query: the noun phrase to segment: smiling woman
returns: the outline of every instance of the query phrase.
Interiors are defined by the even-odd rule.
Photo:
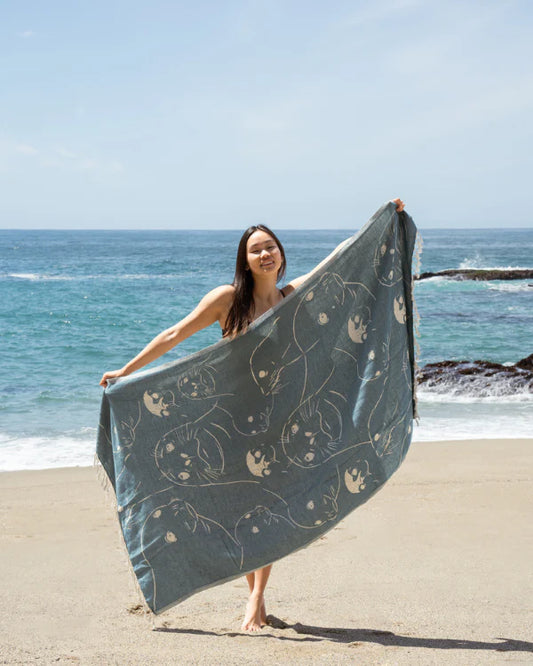
[[[119,370],[104,373],[100,384],[106,388],[108,381],[128,375],[154,360],[194,333],[218,321],[226,338],[234,338],[245,332],[251,323],[269,311],[322,267],[347,241],[343,242],[311,272],[294,279],[281,290],[276,286],[285,273],[286,261],[283,246],[275,234],[265,225],[253,225],[244,232],[239,243],[233,284],[215,288],[204,296],[196,308],[181,321],[158,335],[133,359]],[[196,421],[191,421],[182,427],[168,432],[158,443],[154,454],[158,468],[164,477],[176,483],[212,483],[225,472],[224,449],[229,456],[231,441],[221,444],[222,432],[229,440],[225,426],[212,423],[201,425]],[[336,442],[341,414],[330,398],[309,402],[302,397],[291,431],[284,433],[281,439],[288,459],[294,467],[312,467],[322,460],[316,451],[322,445],[322,458],[327,461],[336,451]],[[324,385],[329,377],[322,377],[323,369],[316,360],[317,368],[309,369],[307,355],[318,342],[308,330],[314,316],[322,328],[337,316],[345,302],[351,302],[352,293],[337,275],[329,274],[321,278],[317,287],[324,292],[325,303],[311,289],[305,297],[306,308],[299,309],[295,316],[299,331],[294,340],[292,367],[306,382],[311,373],[318,385]],[[287,357],[280,363],[288,338],[282,349],[266,335],[263,341],[250,355],[248,370],[262,397],[270,400],[281,390],[280,373],[287,363]],[[270,564],[246,574],[250,594],[242,629],[258,632],[267,621],[264,599],[264,591],[272,568]],[[205,364],[180,379],[177,385],[181,395],[194,402],[209,399],[224,398],[225,390],[218,394],[213,383],[209,381],[209,364]],[[246,437],[267,432],[271,407],[266,403],[265,409],[256,415],[232,413],[232,429]],[[144,393],[144,404],[150,413],[159,416],[175,405],[172,392],[162,407],[158,402],[163,394],[152,392]],[[267,512],[261,504],[259,514],[270,530],[273,524],[285,525],[287,519]],[[324,492],[317,490],[318,497],[338,496],[338,484],[326,484]],[[295,506],[294,513],[303,512],[304,516],[292,521],[300,527],[311,507],[308,501],[304,509]],[[217,402],[214,408],[223,423],[229,412]],[[397,198],[388,213],[403,211],[404,203]],[[313,521],[313,526],[325,524],[326,517],[320,517]],[[321,436],[313,431],[322,429],[327,418],[329,425]],[[125,447],[133,446],[134,436],[130,435]],[[277,444],[277,438],[272,434],[272,444]]]
[[[233,336],[243,332],[252,321],[266,312],[280,301],[295,286],[286,285],[284,293],[276,288],[277,282],[284,276],[286,268],[285,252],[281,243],[275,234],[266,225],[255,225],[250,227],[243,233],[238,247],[235,274],[232,286],[232,299],[228,309],[223,315],[224,325],[221,324],[224,336]]]
[[[217,321],[220,323],[224,337],[233,337],[246,331],[249,324],[267,312],[306,279],[307,274],[295,279],[281,290],[276,287],[277,282],[285,275],[286,261],[283,246],[275,234],[266,225],[253,225],[244,232],[239,243],[233,284],[218,287],[208,293],[193,312],[180,322],[157,337],[136,357],[120,370],[104,373],[100,384],[106,387],[108,379],[127,375],[150,362],[195,332]],[[264,591],[273,565],[269,565],[246,575],[250,593],[242,629],[258,632],[267,622],[264,598]]]

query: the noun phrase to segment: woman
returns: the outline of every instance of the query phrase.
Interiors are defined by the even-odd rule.
[[[196,308],[181,321],[159,334],[134,358],[121,369],[104,373],[99,385],[107,387],[107,380],[128,375],[153,361],[196,332],[218,321],[225,337],[233,337],[245,331],[248,325],[273,307],[305,281],[310,274],[297,277],[280,290],[276,285],[285,272],[286,263],[284,250],[276,235],[263,224],[247,228],[239,243],[234,280],[232,284],[219,286],[204,296]],[[273,566],[269,565],[246,575],[250,593],[242,626],[242,630],[259,631],[266,623],[266,613],[264,599],[264,591]],[[404,209],[404,203],[399,199],[395,199],[398,213]],[[330,257],[326,257],[314,270],[323,265]]]

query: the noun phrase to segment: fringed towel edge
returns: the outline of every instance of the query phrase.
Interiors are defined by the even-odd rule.
[[[423,249],[423,240],[421,235],[417,228],[413,260],[414,268],[411,281],[411,295],[413,316],[414,350],[415,354],[414,363],[413,397],[414,407],[413,417],[419,426],[420,418],[418,408],[418,398],[417,394],[420,354],[420,346],[419,342],[420,336],[420,317],[416,303],[415,294],[415,281],[420,274],[421,264],[421,257]]]
[[[149,623],[152,630],[155,630],[155,615],[147,604],[134,571],[120,525],[120,520],[115,522],[115,528],[121,552],[127,563],[127,568],[137,599],[137,603],[142,609],[142,613]],[[93,466],[99,483],[103,490],[107,506],[112,510],[116,517],[118,517],[118,508],[115,493],[108,476],[96,453],[94,453]]]

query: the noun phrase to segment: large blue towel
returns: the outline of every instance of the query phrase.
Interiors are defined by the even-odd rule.
[[[133,568],[149,608],[157,614],[195,593],[274,562],[317,539],[374,494],[400,465],[410,444],[414,411],[414,353],[411,263],[417,228],[409,216],[388,203],[295,291],[251,325],[245,334],[221,341],[191,356],[121,378],[108,386],[103,395],[96,453],[116,492],[120,524]]]

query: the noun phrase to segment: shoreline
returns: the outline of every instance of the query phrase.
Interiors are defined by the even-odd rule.
[[[277,624],[252,637],[239,631],[248,588],[244,579],[235,580],[197,594],[155,618],[155,632],[140,610],[136,588],[131,580],[115,514],[93,468],[85,466],[0,473],[1,562],[4,572],[4,603],[0,608],[0,652],[5,663],[27,663],[38,658],[41,663],[119,664],[223,663],[312,663],[413,664],[444,663],[465,664],[521,662],[533,655],[531,638],[533,579],[529,558],[533,548],[533,439],[501,439],[459,440],[413,443],[402,466],[371,500],[353,512],[323,538],[275,563],[266,593],[267,611],[277,618]]]
[[[457,445],[481,442],[491,442],[504,440],[516,442],[517,441],[530,442],[533,447],[533,437],[527,437],[520,434],[515,436],[512,435],[503,437],[500,435],[485,435],[475,438],[462,437],[455,439],[451,438],[437,439],[413,439],[411,446],[415,445],[442,444]],[[44,472],[54,470],[97,469],[98,465],[94,462],[89,464],[61,465],[56,466],[33,468],[23,468],[0,470],[0,475],[30,472]]]

